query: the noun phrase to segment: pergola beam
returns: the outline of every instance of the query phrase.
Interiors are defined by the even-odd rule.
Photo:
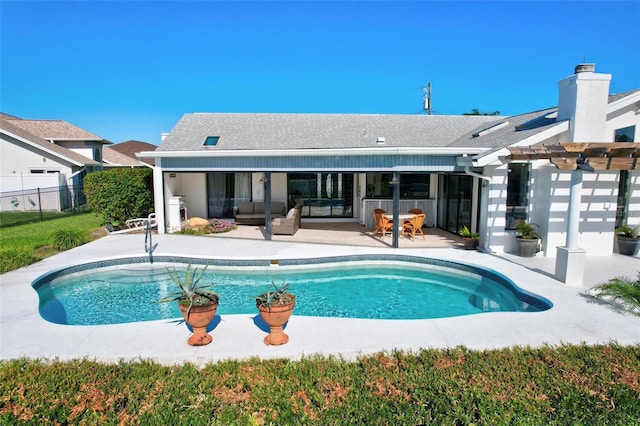
[[[576,170],[579,164],[587,163],[595,170],[640,170],[640,163],[638,159],[640,155],[640,143],[624,142],[615,142],[601,143],[587,142],[585,143],[564,143],[549,145],[538,145],[514,147],[507,147],[511,154],[506,157],[506,161],[519,161],[548,160],[562,170]]]

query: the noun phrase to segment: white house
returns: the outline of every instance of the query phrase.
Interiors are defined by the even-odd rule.
[[[7,114],[0,114],[0,211],[6,211],[39,208],[59,211],[72,206],[78,200],[62,195],[65,191],[71,193],[77,193],[82,187],[82,178],[89,172],[102,169],[102,147],[111,142],[64,121],[58,120],[30,120],[18,118]],[[40,197],[30,195],[26,193],[33,194],[39,193]]]
[[[512,116],[474,116],[326,114],[233,114],[199,113],[185,114],[154,152],[142,152],[139,158],[155,158],[154,180],[156,207],[160,233],[176,225],[170,221],[185,218],[172,210],[183,208],[190,216],[230,218],[239,202],[271,200],[303,205],[302,220],[350,220],[372,227],[372,210],[380,206],[391,212],[420,206],[427,214],[427,224],[455,232],[465,225],[481,234],[481,246],[487,251],[508,252],[515,251],[514,228],[521,219],[536,223],[542,236],[544,256],[558,256],[557,246],[604,256],[615,251],[614,228],[620,224],[640,225],[640,181],[637,136],[640,125],[640,88],[620,94],[608,94],[611,75],[595,73],[593,64],[578,65],[574,74],[559,81],[558,107]]]

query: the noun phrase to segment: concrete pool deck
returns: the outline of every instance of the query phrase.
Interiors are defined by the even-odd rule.
[[[285,329],[291,340],[284,346],[267,346],[261,341],[266,334],[254,322],[255,315],[224,315],[212,332],[213,343],[203,347],[190,347],[185,343],[190,331],[181,321],[167,320],[100,326],[69,326],[50,323],[42,319],[38,312],[38,296],[30,284],[39,276],[53,270],[87,262],[117,258],[145,256],[143,235],[111,235],[12,272],[0,275],[0,359],[31,358],[56,358],[62,360],[84,358],[110,362],[135,359],[152,359],[163,364],[190,362],[200,365],[217,360],[284,357],[294,359],[315,354],[342,356],[348,359],[385,350],[417,350],[421,348],[444,348],[462,345],[472,349],[551,345],[567,343],[599,343],[640,344],[640,317],[618,312],[611,305],[595,302],[583,294],[589,287],[613,277],[624,275],[635,278],[640,268],[640,258],[625,256],[588,257],[583,288],[570,288],[553,278],[555,259],[540,257],[528,259],[510,255],[487,254],[453,248],[392,248],[228,238],[203,237],[164,234],[152,236],[158,245],[154,255],[227,259],[269,259],[302,258],[382,253],[411,255],[463,262],[497,271],[507,276],[519,287],[549,299],[554,305],[551,310],[534,313],[489,313],[449,318],[421,320],[372,320],[307,317],[294,315]]]

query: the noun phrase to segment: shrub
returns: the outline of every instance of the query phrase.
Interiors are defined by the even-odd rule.
[[[57,231],[53,234],[54,242],[54,247],[58,250],[68,250],[76,247],[83,244],[85,241],[84,235],[81,231],[72,229],[62,229]]]
[[[203,235],[229,232],[229,231],[237,229],[236,225],[230,222],[219,219],[211,219],[206,226],[195,227],[189,228],[191,227],[184,228],[178,232],[182,234],[193,235]]]
[[[0,251],[0,274],[2,274],[39,261],[40,259],[31,248],[22,246],[24,247],[13,247],[4,249]]]
[[[152,170],[147,168],[119,168],[110,170],[101,171],[88,174],[84,179],[84,190],[87,200],[87,205],[95,212],[103,215],[105,222],[118,221],[124,223],[127,219],[145,217],[153,210]]]

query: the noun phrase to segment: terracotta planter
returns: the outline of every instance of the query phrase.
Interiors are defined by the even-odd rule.
[[[627,237],[620,235],[617,236],[619,254],[624,255],[634,256],[638,250],[640,243],[640,238]]]
[[[283,332],[284,324],[289,320],[295,306],[295,296],[292,296],[292,302],[285,305],[277,305],[270,307],[261,306],[260,304],[257,305],[261,318],[270,328],[270,332],[263,340],[266,345],[280,345],[285,344],[289,341],[289,336]]]
[[[465,250],[475,250],[478,246],[479,242],[479,238],[474,238],[464,237],[462,238]]]
[[[538,238],[529,239],[525,239],[517,237],[516,240],[518,244],[518,255],[522,257],[534,257],[537,251],[539,242]]]
[[[190,307],[178,304],[184,319],[193,328],[193,333],[187,341],[190,346],[202,346],[211,343],[213,339],[212,336],[207,333],[206,326],[212,321],[216,314],[218,304],[217,302],[212,304],[197,306],[192,306],[187,316],[187,312]]]

